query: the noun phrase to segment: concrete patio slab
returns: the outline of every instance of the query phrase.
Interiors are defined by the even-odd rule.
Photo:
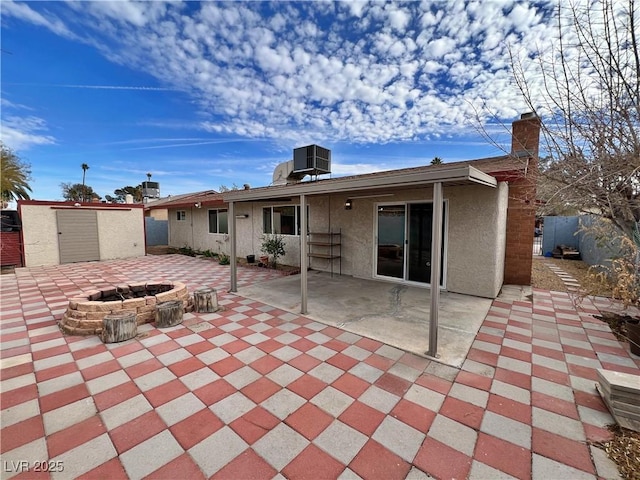
[[[326,272],[310,271],[308,278],[308,311],[306,317],[367,337],[418,355],[426,355],[429,345],[430,289],[404,285],[381,281],[356,278],[349,276],[332,276]],[[438,337],[438,361],[456,367],[461,367],[492,302],[488,299],[446,292],[441,292]],[[295,314],[300,313],[300,276],[287,276],[253,284],[238,290],[240,295],[274,306]]]

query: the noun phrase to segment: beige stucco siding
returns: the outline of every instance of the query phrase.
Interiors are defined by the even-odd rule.
[[[201,252],[207,250],[217,253],[230,254],[230,242],[228,234],[213,234],[209,232],[208,207],[201,208],[173,209],[169,210],[169,245],[175,248],[188,247]],[[262,213],[263,206],[283,205],[283,203],[242,203],[235,205],[235,215],[241,218],[236,218],[237,238],[236,248],[238,257],[244,257],[248,255],[259,257],[261,253],[260,249],[263,236]],[[286,256],[280,258],[279,262],[291,265],[299,265],[300,245],[300,236],[284,236]],[[185,210],[185,220],[177,220],[177,210]],[[241,217],[248,214],[246,218]]]
[[[189,247],[198,251],[204,251],[208,250],[215,253],[223,253],[228,254],[230,250],[228,234],[209,233],[209,208],[205,207],[201,208],[193,208],[170,209],[168,217],[168,238],[169,246],[177,248]],[[177,220],[177,211],[185,211],[185,220]]]
[[[502,182],[497,188],[475,185],[444,187],[443,194],[446,203],[445,260],[445,287],[447,291],[492,298],[496,297],[502,284],[504,268],[505,235],[508,186]],[[333,261],[334,273],[341,265],[343,274],[364,278],[375,278],[376,205],[380,203],[399,204],[432,201],[432,187],[418,189],[396,190],[377,197],[359,198],[359,194],[353,194],[351,210],[345,210],[344,205],[348,195],[340,194],[306,197],[309,208],[309,232],[341,231],[340,247],[334,247],[334,253],[341,252],[342,259]],[[176,221],[176,209],[169,212],[170,245],[178,248],[186,246],[199,250],[229,253],[230,247],[228,236],[208,233],[208,209],[186,209],[185,221]],[[259,256],[263,233],[262,216],[263,207],[279,205],[299,205],[299,198],[293,198],[291,202],[235,203],[237,242],[237,256],[242,257],[251,254]],[[291,265],[300,265],[300,236],[284,236],[286,255],[279,261]],[[312,269],[329,271],[331,266],[329,259],[309,258]]]
[[[445,287],[448,291],[492,298],[498,294],[503,281],[506,214],[508,188],[506,184],[501,184],[496,188],[477,186],[445,187],[443,194],[446,204],[446,230]],[[335,195],[309,198],[310,212],[309,231],[316,232],[341,231],[342,274],[365,278],[375,277],[376,207],[377,203],[399,203],[432,200],[432,188],[395,191],[392,196],[383,196],[371,198],[353,198],[351,210],[345,210],[346,195]],[[262,232],[262,208],[269,203],[237,204],[238,214],[247,213],[255,220],[237,219],[238,239],[238,255],[243,256],[249,253],[259,254],[259,239]],[[282,261],[292,265],[299,265],[299,236],[284,237],[287,244],[287,254]],[[318,270],[330,270],[329,260],[312,258],[309,265]],[[335,272],[339,266],[337,259],[333,264]],[[251,249],[251,237],[255,246]],[[254,231],[249,233],[248,227]]]
[[[263,230],[263,208],[268,207],[282,205],[299,205],[299,202],[284,203],[280,202],[270,203],[242,203],[236,205],[236,216],[248,215],[248,218],[236,218],[236,225],[238,236],[237,248],[238,256],[242,257],[253,254],[257,258],[262,254],[261,249],[262,240],[264,235]],[[278,259],[279,262],[290,265],[300,265],[300,237],[297,235],[284,235],[285,250],[286,254]]]
[[[57,220],[55,212],[50,206],[34,205],[21,205],[21,211],[22,233],[23,235],[25,266],[40,266],[59,265],[59,254]]]
[[[168,210],[166,209],[152,209],[150,210],[149,211],[149,216],[157,220],[168,220]]]
[[[168,244],[170,247],[179,248],[188,246],[193,248],[193,237],[191,227],[192,218],[191,209],[169,209],[168,214]],[[176,216],[178,211],[185,211],[186,216],[184,220],[177,220]]]
[[[445,198],[449,197],[450,220],[448,229],[447,272],[447,291],[462,293],[491,298],[495,298],[499,292],[503,282],[506,217],[506,208],[508,189],[506,183],[500,183],[496,189],[477,186],[452,189],[445,191]]]
[[[139,208],[128,210],[97,210],[98,233],[100,254],[100,260],[127,258],[145,255],[144,210]]]

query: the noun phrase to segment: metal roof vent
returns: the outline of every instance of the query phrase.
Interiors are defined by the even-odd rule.
[[[293,160],[294,164],[293,173],[302,173],[312,175],[317,175],[331,173],[331,152],[330,150],[314,144],[294,149],[293,154]]]

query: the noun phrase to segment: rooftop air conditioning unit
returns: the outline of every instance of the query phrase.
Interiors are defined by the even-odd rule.
[[[159,183],[157,182],[145,181],[147,182],[142,182],[142,196],[148,198],[160,198],[160,194]]]
[[[331,173],[331,151],[327,149],[314,144],[294,149],[293,154],[294,169],[293,170],[294,173],[303,173],[311,175],[315,175]]]

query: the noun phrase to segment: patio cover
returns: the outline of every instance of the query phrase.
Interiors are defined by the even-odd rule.
[[[446,186],[478,184],[494,188],[498,185],[496,178],[466,163],[437,165],[330,179],[295,183],[284,185],[232,191],[222,193],[223,200],[228,203],[230,246],[230,256],[233,260],[237,257],[235,203],[242,202],[265,201],[287,198],[299,197],[301,212],[306,211],[307,197],[337,193],[347,193],[351,195],[361,192],[368,192],[412,187],[429,186],[433,187],[432,254],[431,285],[438,285],[442,266],[439,253],[442,245],[442,231],[438,226],[442,223],[443,209],[442,186]],[[431,300],[428,356],[437,358],[438,317],[440,288],[431,288]],[[307,269],[308,265],[307,250],[307,235],[301,235],[300,257],[301,285],[301,314],[307,314]],[[237,292],[237,262],[231,261],[231,292]],[[307,232],[307,215],[301,215],[301,232]]]

